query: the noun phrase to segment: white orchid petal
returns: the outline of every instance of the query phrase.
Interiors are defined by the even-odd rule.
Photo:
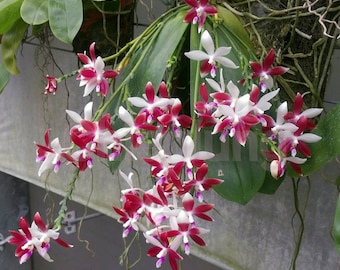
[[[221,56],[217,56],[213,58],[215,59],[215,61],[219,62],[221,64],[225,67],[235,69],[239,68],[239,66],[238,66],[231,60],[225,57]]]
[[[184,140],[182,148],[183,154],[185,158],[191,157],[192,154],[194,149],[194,143],[193,139],[189,136],[186,136]]]
[[[143,233],[144,236],[147,242],[155,246],[159,247],[163,249],[164,247],[157,239],[152,236],[147,234],[148,233]]]
[[[227,85],[227,88],[229,92],[233,99],[234,98],[238,98],[240,92],[237,86],[231,81],[229,81]]]
[[[184,157],[178,154],[174,154],[174,155],[169,156],[167,160],[169,164],[175,164],[181,162],[185,161],[184,160]]]
[[[62,150],[62,148],[59,141],[59,138],[55,138],[52,142],[51,140],[51,144],[52,150],[53,148],[56,152],[60,153]]]
[[[215,56],[224,56],[230,53],[231,49],[231,47],[225,47],[221,46],[223,47],[218,47],[215,52]]]
[[[210,56],[214,54],[215,49],[213,40],[212,39],[212,38],[207,30],[205,30],[202,35],[201,38],[201,42],[202,46]]]
[[[115,139],[116,138],[120,139],[122,138],[129,134],[131,130],[132,129],[128,127],[125,127],[121,128],[115,131],[113,135]]]
[[[224,92],[224,89],[223,91],[221,87],[215,80],[208,78],[206,80],[212,89],[218,92]]]
[[[302,164],[306,162],[307,160],[306,158],[292,157],[289,157],[285,158],[286,160],[292,162],[296,164]]]
[[[81,122],[82,118],[79,114],[75,112],[70,110],[66,110],[66,112],[71,119],[76,123],[80,123]]]
[[[101,75],[101,74],[104,70],[105,64],[103,60],[100,56],[98,56],[95,62],[95,69],[97,73],[100,73],[97,75]]]
[[[298,138],[299,140],[309,143],[317,142],[323,138],[315,134],[310,133],[306,133],[301,135]]]
[[[209,55],[206,53],[202,51],[196,50],[192,50],[194,51],[186,52],[183,54],[190,59],[199,61],[207,59],[209,59]]]
[[[272,76],[268,75],[267,76],[263,81],[263,82],[266,86],[267,89],[269,89],[273,88],[274,84],[274,82]]]
[[[284,102],[278,107],[277,112],[277,124],[282,124],[284,121],[284,115],[286,115],[288,111],[287,103],[286,101]]]
[[[43,162],[40,167],[38,171],[38,176],[40,177],[42,173],[50,169],[54,166],[53,163],[52,163],[55,156],[55,154],[51,153],[49,154],[48,154]]]
[[[93,102],[90,102],[86,104],[84,108],[84,119],[86,120],[90,120],[88,121],[92,120],[92,116]],[[80,121],[79,122],[80,124]]]
[[[97,81],[96,78],[93,78],[88,81],[87,82],[85,87],[83,96],[85,97],[86,96],[90,94],[97,85]]]
[[[200,151],[198,152],[193,155],[192,154],[192,159],[196,159],[203,160],[214,158],[213,157],[216,155],[210,152],[204,151]]]
[[[321,108],[309,108],[311,109],[307,109],[301,113],[302,116],[306,116],[308,118],[312,118],[317,116],[324,110]]]
[[[120,106],[119,109],[119,118],[123,121],[129,126],[132,127],[134,126],[134,121],[132,116],[131,115],[124,107]]]
[[[131,97],[127,99],[129,100],[128,101],[132,104],[137,107],[147,107],[149,104],[146,102],[147,101],[139,97]]]

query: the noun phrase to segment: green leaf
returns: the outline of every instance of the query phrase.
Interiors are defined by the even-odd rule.
[[[1,62],[0,65],[0,94],[2,93],[5,87],[8,83],[10,78],[10,74],[9,72]]]
[[[322,138],[319,142],[310,144],[311,153],[312,153],[311,157],[308,159],[306,163],[301,165],[303,175],[309,175],[316,171],[335,158],[340,154],[340,104],[338,104],[330,111],[321,117],[321,119],[316,128],[312,133],[316,134],[322,137]],[[292,176],[297,176],[295,172],[290,168],[287,173]]]
[[[145,36],[137,48],[133,52],[127,64],[121,72],[119,76],[119,81],[121,85],[120,89],[121,93],[116,98],[111,100],[108,110],[111,114],[115,114],[119,105],[126,100],[126,97],[131,96],[140,96],[144,93],[146,84],[151,81],[156,91],[166,72],[168,62],[178,45],[189,25],[183,22],[183,14],[180,12],[174,16],[171,12],[168,16],[163,17],[152,29],[149,28],[145,30]]]
[[[269,171],[267,169],[263,185],[261,187],[259,190],[260,193],[271,195],[275,194],[275,193],[282,183],[284,179],[284,177],[278,179],[274,179],[271,175]]]
[[[260,144],[254,136],[251,136],[244,147],[238,144],[233,138],[229,138],[228,143],[219,143],[219,148],[215,136],[208,135],[204,140],[201,136],[201,144],[206,146],[203,148],[208,150],[207,147],[207,142],[213,140],[212,152],[214,152],[216,156],[212,160],[208,160],[209,170],[208,176],[216,178],[223,179],[223,183],[214,187],[215,191],[221,196],[226,199],[243,205],[249,202],[262,186],[267,172],[263,166],[263,160],[259,150]]]
[[[24,0],[24,1],[21,7],[20,12],[22,19],[28,24],[33,25],[37,25],[42,24],[48,21],[48,1],[44,0]]]
[[[16,54],[17,51],[21,43],[28,26],[22,19],[19,19],[8,32],[5,33],[2,38],[2,58],[3,64],[10,73],[15,75],[20,73],[17,67]]]
[[[83,21],[83,15],[82,0],[48,0],[48,14],[50,26],[53,33],[57,38],[66,43],[71,44],[74,38],[78,32],[80,28]]]
[[[221,6],[217,6],[218,11],[218,15],[222,18],[223,22],[222,23],[225,28],[228,29],[229,33],[239,40],[239,41],[243,43],[244,48],[248,48],[253,51],[253,45],[249,37],[249,33],[245,30],[245,28],[238,18],[232,12]]]
[[[339,195],[337,204],[335,214],[333,226],[333,232],[332,230],[334,242],[337,252],[340,254],[340,195]]]
[[[129,86],[132,96],[140,96],[144,91],[145,86],[148,81],[151,81],[156,89],[157,89],[161,81],[163,80],[167,65],[170,58],[174,52],[183,36],[188,26],[188,24],[183,23],[183,16],[181,13],[171,17],[159,25],[161,28],[158,35],[153,37],[155,38],[153,44],[150,38],[150,46],[144,44],[144,47],[147,52],[144,56],[143,61],[139,64],[139,68],[133,73],[133,80],[130,81]]]
[[[16,22],[20,17],[20,8],[23,0],[3,0],[1,1],[0,2],[0,34],[3,34],[10,30]]]

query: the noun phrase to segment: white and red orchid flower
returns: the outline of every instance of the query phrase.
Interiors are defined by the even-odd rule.
[[[194,50],[189,52],[184,52],[185,56],[193,60],[197,60],[199,61],[203,60],[203,62],[200,69],[201,77],[203,77],[210,73],[213,78],[216,76],[217,62],[226,67],[234,69],[238,68],[238,66],[234,64],[234,62],[226,57],[224,56],[229,54],[231,50],[231,47],[220,47],[215,50],[215,46],[212,38],[206,29],[202,34],[201,39],[201,43],[206,52],[198,50]]]
[[[284,119],[296,125],[300,128],[304,128],[304,130],[311,130],[315,128],[315,125],[310,118],[313,118],[321,114],[323,110],[322,108],[309,108],[303,111],[302,112],[303,102],[303,96],[299,93],[298,92],[294,100],[293,107],[293,111],[288,111],[285,116],[284,114]]]
[[[49,134],[50,128],[45,133],[45,146],[37,143],[35,143],[37,147],[36,154],[37,156],[36,161],[42,163],[38,171],[38,174],[40,177],[42,173],[54,167],[54,172],[57,173],[60,167],[62,162],[62,158],[69,162],[74,164],[75,160],[68,154],[70,148],[62,148],[59,141],[59,138],[56,138],[50,142],[49,139]]]
[[[200,151],[193,154],[195,145],[193,139],[188,135],[187,135],[184,140],[182,146],[182,150],[183,156],[178,154],[171,155],[168,159],[169,164],[176,164],[180,162],[184,162],[186,164],[187,174],[189,178],[189,179],[193,179],[192,168],[195,167],[200,167],[205,161],[205,160],[213,158],[215,156],[213,153],[206,151]]]
[[[194,0],[185,0],[185,3],[191,7],[191,8],[184,18],[184,22],[188,23],[192,23],[194,24],[198,23],[198,32],[200,33],[203,26],[206,20],[207,13],[209,15],[213,15],[218,13],[216,6],[208,5],[208,0],[198,0],[200,1]]]
[[[275,60],[275,53],[274,49],[271,49],[268,53],[268,54],[265,58],[262,64],[258,62],[250,62],[250,66],[253,72],[252,77],[252,79],[259,78],[260,78],[260,85],[261,89],[264,93],[267,89],[271,89],[274,85],[274,81],[272,76],[274,76],[281,75],[285,73],[290,69],[280,66],[272,67],[273,64]]]
[[[130,130],[129,131],[131,135],[131,140],[133,147],[137,147],[142,144],[143,140],[142,130],[153,131],[157,131],[158,127],[147,123],[147,118],[146,113],[142,113],[137,115],[135,119],[132,116],[123,106],[119,107],[118,115],[121,120],[126,123],[129,127],[123,128],[122,129]]]
[[[139,97],[131,97],[127,99],[136,107],[142,108],[139,113],[147,113],[147,122],[150,123],[158,117],[162,115],[167,106],[172,104],[174,102],[168,98],[168,91],[164,82],[161,83],[158,90],[160,97],[156,96],[154,88],[151,82],[147,82],[145,89],[145,93],[143,94],[143,98]]]
[[[95,43],[93,42],[90,46],[89,50],[90,54],[89,58],[84,51],[84,53],[78,53],[79,58],[84,64],[83,68],[79,70],[79,74],[77,78],[80,82],[80,86],[85,86],[84,92],[83,96],[88,96],[95,88],[97,93],[99,93],[104,96],[106,96],[108,91],[109,87],[108,79],[112,79],[118,76],[118,72],[113,70],[104,70],[105,66],[103,59],[99,55],[96,59],[95,52]]]
[[[181,210],[178,215],[176,220],[177,222],[177,227],[178,228],[167,231],[167,236],[170,237],[175,237],[172,241],[172,245],[175,246],[179,246],[183,241],[184,247],[184,251],[186,255],[190,255],[190,249],[189,238],[190,238],[197,244],[201,246],[206,246],[206,244],[204,240],[199,236],[202,234],[207,233],[210,231],[207,229],[201,228],[194,226],[189,222],[189,218],[184,210]]]
[[[151,257],[157,257],[158,259],[156,263],[156,267],[159,268],[163,263],[166,259],[167,256],[171,267],[172,270],[178,270],[177,260],[182,260],[183,258],[180,254],[176,252],[178,246],[175,246],[171,243],[169,243],[169,238],[167,234],[167,232],[162,232],[157,235],[150,235],[144,232],[144,236],[147,242],[153,245],[147,252],[147,255]]]
[[[47,94],[51,94],[55,95],[55,94],[57,90],[57,88],[58,82],[56,78],[47,74],[46,76],[47,82],[47,84],[45,88],[45,92],[43,93]]]
[[[184,114],[179,115],[182,109],[182,105],[181,101],[177,98],[176,98],[173,103],[169,110],[169,113],[165,113],[158,117],[157,119],[162,126],[162,134],[164,134],[168,129],[171,125],[173,128],[173,130],[177,137],[179,137],[181,133],[180,132],[180,127],[185,128],[190,128],[192,121],[192,119],[188,116]]]
[[[208,172],[208,165],[204,162],[197,170],[195,174],[193,179],[185,183],[184,190],[189,190],[193,188],[194,188],[195,194],[196,198],[197,197],[200,202],[203,202],[203,196],[202,192],[209,190],[214,186],[222,183],[224,181],[223,180],[215,178],[207,178],[205,177]]]
[[[19,257],[20,264],[26,262],[32,255],[35,249],[46,261],[53,262],[48,253],[47,253],[50,247],[50,240],[52,239],[62,246],[67,248],[71,248],[73,246],[68,244],[59,238],[59,232],[52,229],[48,229],[41,217],[38,211],[34,216],[34,220],[32,223],[31,228],[25,218],[21,217],[19,223],[20,229],[17,231],[10,231],[11,237],[8,241],[11,244],[17,246],[15,254],[16,257]]]

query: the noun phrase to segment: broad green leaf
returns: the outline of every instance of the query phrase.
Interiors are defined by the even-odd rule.
[[[50,26],[53,33],[57,38],[66,43],[71,44],[74,38],[78,32],[80,28],[83,21],[83,15],[82,0],[48,0],[48,14]]]
[[[306,163],[301,165],[303,175],[309,175],[316,171],[335,158],[340,154],[340,104],[337,105],[330,111],[321,117],[321,119],[316,128],[316,129],[311,132],[322,137],[322,139],[318,142],[309,144],[312,153],[311,158],[308,159]],[[292,170],[288,170],[288,175],[296,176],[296,173]]]
[[[37,25],[42,24],[48,21],[48,1],[44,0],[24,0],[24,1],[21,7],[20,12],[22,19],[28,24],[33,25]]]
[[[269,171],[267,170],[263,184],[259,190],[260,193],[268,194],[270,195],[275,194],[275,193],[282,183],[284,179],[284,177],[278,179],[274,179],[271,175]]]
[[[127,64],[121,72],[118,79],[121,86],[120,91],[121,91],[120,95],[111,100],[108,110],[111,114],[115,114],[121,102],[125,101],[122,96],[125,95],[125,98],[129,96],[140,96],[144,93],[146,84],[151,81],[156,91],[166,72],[168,62],[179,44],[189,24],[182,23],[184,14],[180,13],[176,15],[170,14],[160,20],[153,30],[147,29],[145,36],[133,53]],[[148,35],[149,31],[154,31],[152,35]]]
[[[332,232],[335,246],[338,253],[340,254],[340,197],[339,195],[336,208],[334,220],[333,226],[333,230]]]
[[[216,154],[212,160],[208,160],[209,170],[208,175],[211,177],[223,179],[223,183],[214,187],[215,191],[221,196],[226,199],[243,205],[249,202],[262,186],[264,182],[266,171],[263,165],[263,160],[259,150],[260,144],[254,136],[248,140],[246,145],[244,147],[238,144],[233,138],[229,138],[226,143],[219,143],[216,141],[216,137],[206,133],[206,137],[204,140],[201,136],[201,144],[205,145],[204,149],[210,149],[206,147],[209,140],[213,143],[212,152]]]
[[[4,0],[0,1],[0,34],[3,34],[10,30],[16,22],[20,17],[20,8],[23,1],[24,0]]]
[[[9,72],[1,62],[0,65],[0,94],[2,93],[5,87],[9,81],[10,77],[10,73]]]
[[[16,54],[17,51],[21,43],[28,26],[22,19],[19,19],[13,26],[10,30],[5,33],[2,38],[2,58],[3,64],[10,73],[15,75],[19,73],[19,71],[17,67]]]
[[[144,56],[143,61],[139,64],[139,68],[134,72],[133,77],[129,84],[130,92],[132,96],[140,96],[144,91],[146,83],[150,81],[154,86],[157,89],[164,76],[168,62],[177,47],[185,32],[188,26],[188,24],[183,23],[183,14],[180,13],[175,16],[171,17],[164,22],[160,23],[159,27],[161,27],[159,34],[153,37],[156,39],[152,42],[151,38],[149,44],[144,45],[144,49],[148,51]]]
[[[248,48],[253,51],[253,45],[249,37],[249,33],[245,30],[245,28],[238,18],[230,11],[225,8],[221,6],[217,6],[218,11],[218,15],[222,18],[223,22],[222,23],[225,28],[229,30],[230,34],[234,35],[239,41],[243,43],[244,47],[244,48]]]

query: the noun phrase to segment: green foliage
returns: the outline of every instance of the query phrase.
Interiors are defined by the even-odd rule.
[[[10,78],[10,74],[9,72],[1,62],[0,67],[0,94],[1,94],[5,87],[8,83]]]
[[[20,8],[23,1],[24,0],[2,0],[4,1],[0,1],[0,34],[3,34],[12,29],[14,25],[20,17]]]
[[[116,114],[118,110],[119,105],[121,105],[122,95],[127,96],[140,96],[144,93],[146,84],[151,81],[156,91],[163,78],[167,68],[168,61],[178,48],[178,45],[188,27],[188,24],[183,23],[183,14],[178,13],[174,16],[172,12],[165,16],[154,22],[140,38],[141,42],[135,47],[130,50],[127,57],[123,61],[127,61],[127,64],[119,75],[120,89],[120,96],[114,96],[114,99],[110,100],[108,111],[112,114]]]
[[[71,44],[74,38],[78,32],[82,24],[83,18],[82,0],[48,0],[48,11],[49,23],[52,31],[55,36],[63,42]]]
[[[16,54],[17,51],[20,45],[28,26],[22,19],[18,19],[18,21],[14,24],[12,28],[3,35],[2,40],[2,58],[3,64],[10,73],[15,75],[19,73],[19,71],[17,67]]]
[[[22,19],[28,24],[33,25],[37,25],[42,24],[48,21],[49,17],[48,12],[48,1],[44,0],[24,0],[24,1],[21,7],[20,12]]]
[[[340,255],[340,197],[339,195],[338,200],[335,213],[333,228],[332,232],[333,236],[334,243],[337,251]]]
[[[210,137],[211,139],[215,145],[212,149],[216,155],[214,159],[207,161],[209,166],[209,177],[224,179],[223,183],[214,187],[215,191],[221,196],[226,199],[243,205],[249,202],[262,186],[264,182],[266,174],[263,159],[260,153],[260,143],[254,135],[243,148],[237,141],[231,138],[224,144],[219,141],[218,136]],[[208,139],[205,139],[205,147],[207,144]]]

